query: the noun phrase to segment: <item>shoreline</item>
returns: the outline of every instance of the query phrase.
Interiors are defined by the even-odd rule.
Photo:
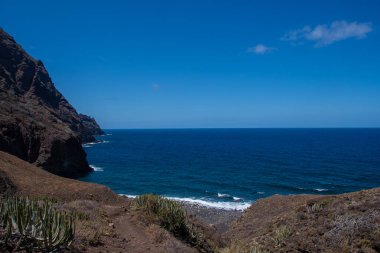
[[[230,224],[240,218],[247,208],[248,209],[255,202],[248,204],[247,202],[245,208],[236,209],[219,207],[215,207],[208,205],[195,202],[187,201],[179,198],[173,197],[167,197],[163,196],[163,197],[177,202],[182,205],[190,216],[195,218],[204,224],[215,229],[217,232],[222,233],[228,230]],[[128,199],[132,199],[136,197],[136,195],[132,195],[118,194]]]
[[[183,197],[173,197],[157,194],[155,195],[159,195],[164,198],[185,204],[189,205],[193,205],[207,208],[224,210],[229,211],[240,211],[242,212],[251,206],[255,201],[250,202],[228,201],[219,201],[205,200],[201,198]],[[144,194],[136,195],[122,194],[118,193],[118,195],[133,199],[134,198],[141,195],[145,195]]]
[[[187,202],[183,201],[177,201],[186,209],[187,213],[207,225],[214,228],[217,232],[222,233],[228,230],[230,224],[240,218],[244,212],[244,210],[229,210],[218,208],[205,206],[197,204]]]
[[[291,235],[282,238],[280,249],[289,252],[301,249],[310,252],[341,252],[347,249],[346,237],[352,235],[350,245],[354,245],[354,251],[369,252],[373,249],[378,249],[379,241],[378,228],[380,187],[356,192],[337,195],[276,195],[258,200],[249,208],[244,211],[206,207],[198,204],[178,201],[186,210],[193,225],[198,226],[202,229],[204,246],[208,247],[208,243],[219,243],[228,249],[233,249],[236,240],[243,246],[250,246],[253,240],[258,242],[262,248],[271,252],[277,252],[279,248],[272,239],[283,231],[292,231]],[[4,182],[11,182],[6,184],[4,189],[8,192],[33,196],[49,196],[59,200],[59,206],[62,210],[83,212],[88,217],[83,220],[78,220],[79,227],[73,247],[74,252],[166,252],[170,253],[179,252],[193,252],[197,250],[153,221],[147,220],[145,216],[128,208],[133,199],[120,196],[104,185],[83,182],[79,180],[69,179],[54,175],[7,153],[0,152],[0,171],[4,172]],[[99,231],[103,231],[101,236],[96,239],[97,244],[93,244],[94,240],[93,235]],[[358,227],[353,234],[352,224]],[[330,244],[337,241],[343,244]]]

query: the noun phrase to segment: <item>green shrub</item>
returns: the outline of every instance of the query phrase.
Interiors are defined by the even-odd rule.
[[[183,239],[192,245],[196,245],[199,239],[199,235],[196,230],[192,223],[188,221],[186,212],[184,208],[177,202],[167,199],[157,195],[147,194],[136,197],[133,201],[132,206],[135,209],[139,209],[145,211],[149,215],[153,216],[157,218],[161,226],[166,229],[177,237]]]
[[[319,212],[323,209],[324,205],[320,203],[317,202],[307,206],[307,212],[310,213],[314,213]]]
[[[32,250],[47,251],[51,252],[69,246],[74,238],[75,230],[75,226],[74,215],[59,211],[54,208],[52,202],[49,200],[40,201],[22,197],[6,198],[0,205],[0,228],[1,234],[0,243],[15,250]]]

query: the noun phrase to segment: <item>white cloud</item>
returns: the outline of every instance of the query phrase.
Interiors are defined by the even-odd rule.
[[[309,26],[306,26],[300,29],[292,31],[284,35],[282,39],[288,41],[295,42],[295,43],[306,40],[315,42],[315,46],[319,47],[328,45],[339,41],[344,40],[351,38],[361,39],[366,37],[367,34],[373,30],[371,23],[364,23],[341,21],[335,21],[328,25],[318,25],[313,28]]]
[[[260,55],[264,54],[269,53],[275,50],[275,48],[266,46],[262,44],[257,44],[256,46],[248,48],[247,51],[249,53],[262,54]]]

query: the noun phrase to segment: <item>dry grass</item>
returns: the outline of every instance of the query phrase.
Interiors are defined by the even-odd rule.
[[[214,252],[215,247],[213,241],[202,226],[189,218],[185,210],[178,202],[167,199],[157,195],[148,194],[136,197],[133,201],[131,207],[134,210],[142,211],[150,220],[157,220],[160,226],[164,228],[176,237],[181,240],[203,252]]]
[[[277,246],[281,245],[281,244],[284,240],[290,236],[291,236],[292,232],[289,227],[285,225],[275,230],[275,233],[273,237],[272,238],[275,243]]]
[[[103,244],[102,240],[102,236],[114,236],[114,229],[109,226],[110,221],[104,211],[102,207],[98,202],[86,200],[82,201],[75,201],[63,204],[59,207],[64,210],[68,210],[76,214],[78,218],[77,223],[77,237],[80,244],[84,246],[89,245],[95,247]]]
[[[233,241],[228,247],[224,248],[219,251],[221,253],[267,253],[269,252],[263,249],[262,248],[262,247],[255,245],[243,245],[242,242],[237,241]]]
[[[136,210],[140,210],[146,213],[149,217],[157,218],[161,226],[170,232],[175,236],[182,239],[191,244],[196,245],[199,236],[193,228],[192,224],[188,221],[186,211],[179,203],[162,197],[157,195],[149,194],[145,195],[142,195],[135,198],[132,203],[132,208]]]

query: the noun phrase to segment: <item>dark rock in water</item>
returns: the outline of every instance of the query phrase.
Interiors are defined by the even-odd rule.
[[[81,145],[83,141],[94,140],[94,135],[103,133],[94,119],[78,113],[55,87],[42,62],[31,57],[17,44],[13,38],[0,28],[0,150],[13,154],[24,160],[42,167],[53,173],[69,177],[77,177],[92,171],[87,162],[85,153]]]

